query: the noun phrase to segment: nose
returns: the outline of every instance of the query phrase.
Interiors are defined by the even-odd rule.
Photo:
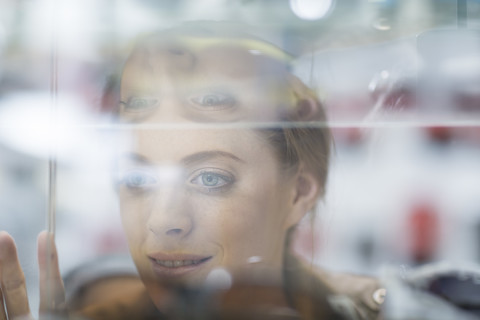
[[[169,191],[165,190],[159,191],[152,206],[150,214],[147,221],[147,228],[158,238],[167,238],[171,239],[176,238],[180,239],[188,236],[192,232],[194,225],[192,209],[186,196],[178,189],[175,188]]]

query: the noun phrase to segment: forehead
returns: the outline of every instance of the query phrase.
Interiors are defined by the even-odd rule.
[[[180,160],[186,156],[206,151],[218,151],[227,152],[237,156],[246,161],[251,161],[261,154],[264,156],[270,155],[271,148],[266,138],[258,132],[252,130],[207,128],[209,129],[167,129],[145,130],[136,130],[133,135],[134,139],[133,148],[124,151],[133,151],[143,155],[152,162],[167,162]]]
[[[122,89],[129,89],[133,87],[140,89],[144,89],[150,86],[158,86],[158,82],[169,80],[176,86],[192,86],[201,84],[218,83],[225,81],[236,81],[245,84],[281,85],[287,71],[286,63],[272,57],[270,52],[260,50],[252,43],[233,40],[217,41],[213,42],[206,39],[186,39],[169,37],[165,39],[151,38],[144,41],[133,51],[125,66],[122,78]]]

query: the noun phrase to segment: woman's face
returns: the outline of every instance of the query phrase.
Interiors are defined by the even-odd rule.
[[[285,233],[289,226],[288,218],[294,202],[294,174],[283,171],[268,141],[258,131],[239,125],[244,120],[255,120],[272,115],[274,109],[280,105],[273,99],[267,99],[262,92],[265,88],[272,88],[271,84],[262,84],[253,64],[254,59],[243,53],[231,51],[226,59],[225,53],[197,55],[189,62],[188,51],[180,54],[159,48],[155,54],[137,53],[127,62],[122,78],[121,99],[123,103],[121,114],[124,119],[139,123],[131,128],[132,144],[123,154],[120,163],[120,203],[123,222],[127,235],[131,253],[147,289],[153,297],[167,285],[200,286],[214,269],[224,268],[235,279],[248,279],[255,274],[280,275]],[[231,57],[235,54],[239,56],[232,65]]]

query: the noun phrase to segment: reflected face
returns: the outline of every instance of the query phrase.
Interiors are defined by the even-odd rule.
[[[246,53],[233,50],[227,55],[223,54],[190,57],[191,53],[180,54],[159,48],[154,55],[136,53],[127,63],[122,79],[121,99],[123,103],[121,114],[126,120],[139,122],[147,127],[132,128],[133,143],[120,162],[120,201],[122,217],[133,258],[150,295],[155,298],[165,285],[200,286],[215,268],[225,268],[235,279],[265,271],[271,274],[280,275],[285,233],[288,227],[286,222],[294,201],[294,177],[282,169],[269,142],[260,132],[248,128],[215,126],[211,123],[251,120],[274,115],[273,111],[280,105],[277,100],[262,93],[262,89],[275,85],[258,85],[262,79],[253,60]],[[238,65],[229,64],[232,55],[238,55]]]
[[[194,53],[180,44],[170,42],[137,49],[131,56],[124,69],[121,91],[122,99],[121,112],[124,119],[131,122],[144,122],[146,118],[155,117],[157,123],[172,123],[188,120],[199,123],[207,123],[253,121],[274,121],[289,111],[294,99],[293,93],[286,89],[286,67],[280,63],[256,53],[252,54],[248,50],[224,46],[215,46]]]

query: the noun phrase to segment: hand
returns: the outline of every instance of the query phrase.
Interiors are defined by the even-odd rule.
[[[14,240],[7,232],[0,231],[0,282],[1,286],[0,295],[0,320],[13,319],[33,319],[29,306],[25,280],[23,272],[20,265]],[[44,231],[39,234],[38,239],[38,254],[40,290],[40,303],[39,312],[40,316],[47,314],[58,313],[64,311],[64,288],[58,265],[58,257],[53,237],[54,236]]]

